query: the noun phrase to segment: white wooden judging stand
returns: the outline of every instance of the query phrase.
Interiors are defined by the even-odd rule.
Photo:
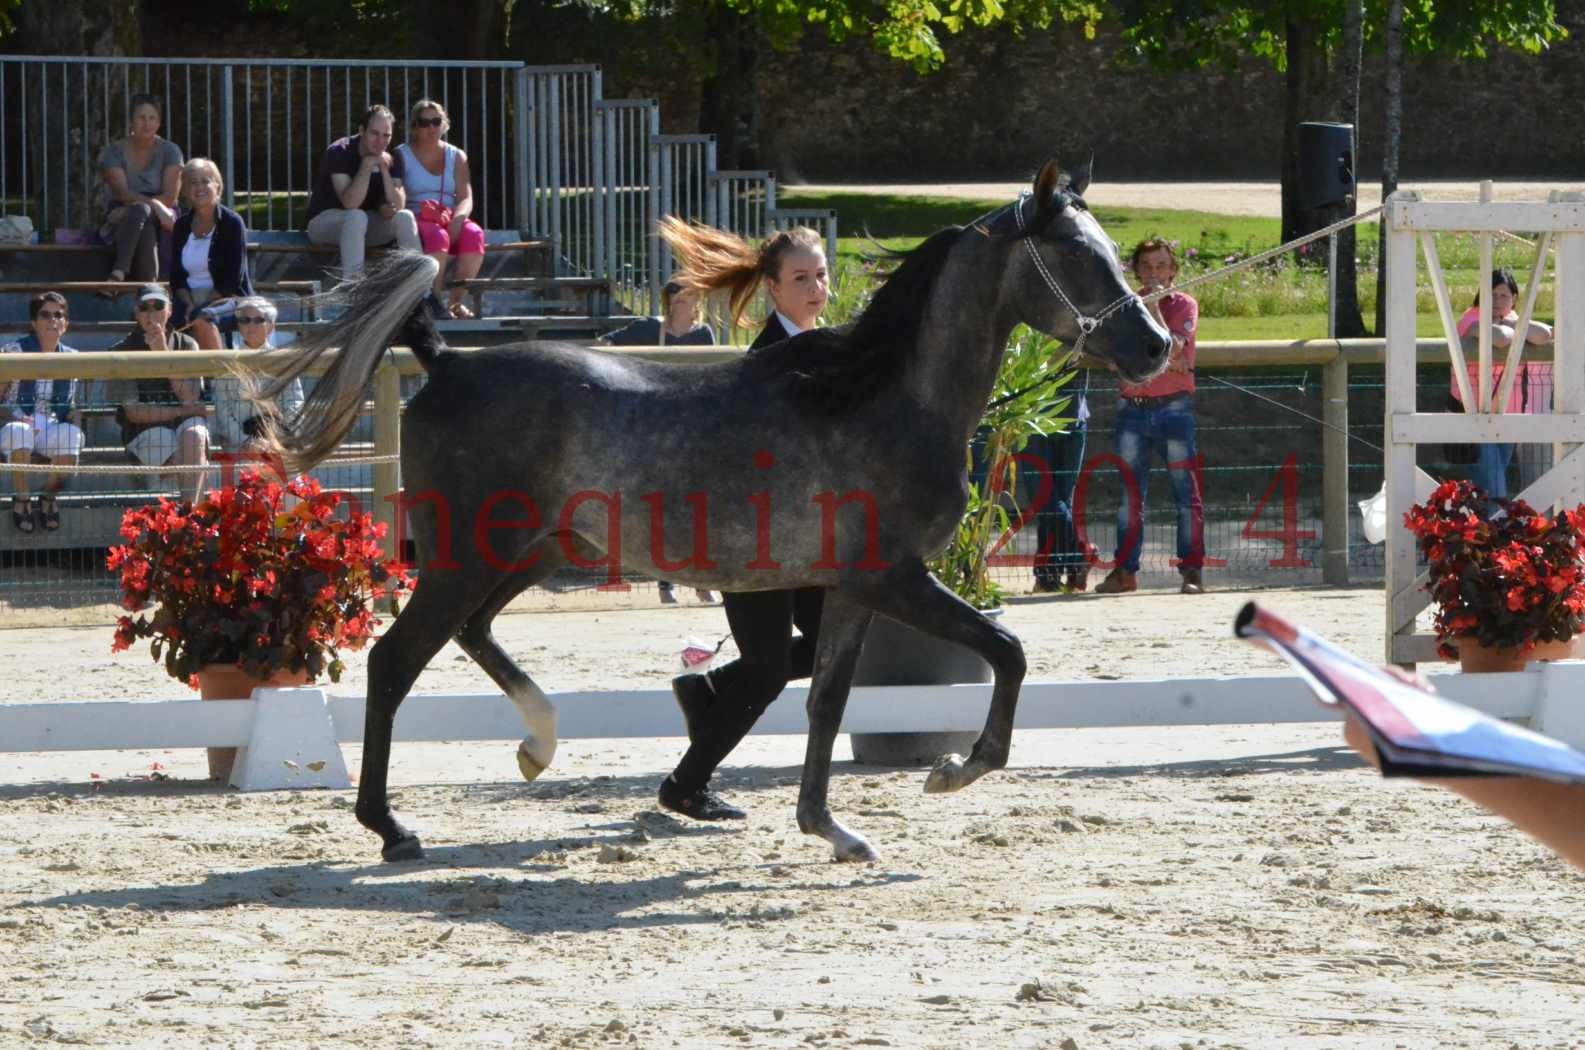
[[[1386,660],[1404,664],[1436,660],[1434,636],[1416,632],[1415,618],[1429,603],[1426,573],[1417,573],[1415,538],[1402,524],[1404,513],[1416,502],[1416,447],[1423,443],[1553,443],[1555,465],[1518,495],[1534,507],[1573,506],[1585,500],[1585,272],[1585,194],[1553,191],[1546,202],[1493,202],[1490,182],[1483,182],[1479,202],[1429,202],[1412,192],[1397,192],[1387,200],[1386,397]],[[1505,410],[1526,342],[1515,338],[1507,351],[1501,388],[1493,391],[1490,296],[1482,295],[1478,355],[1478,385],[1470,389],[1467,363],[1456,328],[1456,317],[1436,248],[1436,232],[1471,231],[1479,243],[1481,275],[1491,273],[1493,237],[1502,232],[1526,231],[1538,237],[1533,267],[1519,297],[1519,332],[1527,329],[1550,258],[1554,254],[1553,404],[1549,415],[1509,415]],[[1426,274],[1437,302],[1462,403],[1475,408],[1464,413],[1416,412],[1416,295],[1418,287],[1417,244],[1424,252]]]
[[[1553,442],[1557,465],[1521,494],[1534,505],[1573,504],[1585,498],[1585,229],[1585,195],[1554,193],[1546,203],[1493,203],[1486,183],[1479,203],[1430,203],[1411,193],[1396,193],[1387,204],[1387,659],[1401,664],[1434,659],[1434,638],[1414,633],[1415,616],[1429,602],[1415,571],[1414,540],[1400,522],[1415,498],[1415,447],[1422,442]],[[328,697],[319,689],[260,689],[247,701],[58,702],[0,707],[0,752],[239,746],[232,782],[243,790],[350,786],[339,745],[363,738],[363,697]],[[1469,229],[1481,239],[1481,271],[1490,272],[1492,235],[1501,230],[1539,233],[1536,262],[1521,300],[1523,322],[1531,316],[1550,251],[1555,250],[1554,406],[1551,415],[1505,416],[1508,389],[1490,390],[1490,319],[1482,315],[1479,386],[1462,399],[1479,410],[1465,415],[1415,412],[1415,341],[1416,243],[1421,246],[1445,326],[1455,376],[1467,376],[1433,233]],[[1024,683],[1016,725],[1018,729],[1288,723],[1333,719],[1296,676]],[[1533,727],[1585,750],[1585,661],[1536,665],[1526,672],[1492,675],[1439,674],[1431,677],[1440,692],[1497,717],[1527,720]],[[984,723],[990,685],[856,687],[843,722],[847,732],[928,732],[977,729]],[[682,722],[669,690],[554,694],[562,739],[682,736]],[[411,695],[398,711],[395,741],[518,740],[524,731],[517,709],[499,694]],[[804,733],[806,688],[790,688],[754,728],[756,733]],[[1514,376],[1523,341],[1509,352],[1505,384]]]

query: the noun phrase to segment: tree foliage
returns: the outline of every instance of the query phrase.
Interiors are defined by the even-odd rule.
[[[1343,0],[1282,0],[1268,4],[1251,4],[1230,0],[1115,0],[1116,12],[1123,24],[1125,42],[1131,56],[1158,67],[1183,70],[1215,65],[1230,67],[1249,56],[1265,59],[1281,70],[1287,70],[1286,30],[1296,21],[1317,27],[1317,43],[1329,52],[1342,43]],[[1403,5],[1403,42],[1407,52],[1473,58],[1486,58],[1493,47],[1508,47],[1536,54],[1565,36],[1553,0],[1411,0]],[[1384,43],[1387,0],[1367,0],[1364,6],[1364,47],[1378,51]]]
[[[773,45],[790,46],[811,26],[822,28],[833,42],[867,38],[875,49],[907,63],[921,73],[939,68],[945,60],[941,39],[968,29],[1003,24],[1019,31],[1047,29],[1056,21],[1078,25],[1092,38],[1108,9],[1098,0],[697,0],[698,6],[719,6],[751,19]],[[687,0],[586,0],[590,7],[627,19],[677,13],[690,4]]]

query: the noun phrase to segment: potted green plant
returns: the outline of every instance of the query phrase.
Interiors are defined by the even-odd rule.
[[[1010,341],[977,436],[985,469],[982,482],[970,481],[968,502],[949,543],[930,563],[931,572],[956,595],[991,616],[999,616],[1006,592],[990,572],[992,556],[1008,542],[1015,526],[1024,525],[1017,501],[1018,455],[1032,436],[1061,430],[1072,421],[1064,413],[1070,398],[1062,391],[1075,374],[1072,357],[1055,339],[1021,326]],[[854,685],[903,685],[989,682],[993,678],[990,666],[976,654],[955,643],[928,636],[880,615],[873,620],[854,677]],[[966,750],[979,734],[970,730],[938,733],[858,733],[850,735],[856,762],[893,765],[927,764],[943,753]],[[965,450],[973,479],[973,448]]]
[[[1458,658],[1465,671],[1518,670],[1530,659],[1565,658],[1585,624],[1585,504],[1553,515],[1539,512],[1522,501],[1488,497],[1467,481],[1446,481],[1423,503],[1410,508],[1403,520],[1428,563],[1429,589],[1436,607],[1434,622],[1440,654],[1450,659]]]
[[[385,556],[381,546],[386,527],[365,513],[338,514],[342,494],[323,491],[316,479],[300,478],[281,486],[255,471],[244,471],[235,485],[213,490],[199,503],[161,499],[158,504],[127,510],[120,529],[126,543],[109,550],[106,567],[119,574],[123,615],[118,620],[111,651],[123,651],[139,639],[151,639],[150,654],[173,677],[200,691],[203,699],[247,698],[258,685],[300,685],[323,676],[338,682],[344,669],[339,651],[361,649],[379,626],[374,609],[384,599],[395,614],[399,595],[412,589],[413,581],[401,564]],[[210,776],[227,778],[235,748],[210,748]]]

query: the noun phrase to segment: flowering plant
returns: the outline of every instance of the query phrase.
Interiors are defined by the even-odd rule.
[[[196,671],[209,664],[232,664],[262,679],[279,670],[300,671],[338,681],[344,668],[338,649],[361,649],[378,625],[372,608],[384,597],[395,614],[398,594],[414,584],[399,562],[384,557],[380,544],[386,528],[364,512],[335,518],[342,495],[323,491],[317,481],[304,477],[282,486],[246,470],[235,485],[213,490],[200,502],[161,500],[158,505],[127,510],[120,531],[127,544],[110,549],[106,567],[120,574],[123,607],[132,613],[156,602],[153,615],[121,616],[118,622],[111,651],[127,650],[136,639],[152,638],[151,655],[173,676],[197,688]],[[295,497],[283,510],[283,496]]]
[[[1537,642],[1566,642],[1585,626],[1585,505],[1550,516],[1536,511],[1523,501],[1489,498],[1469,482],[1443,482],[1424,503],[1409,509],[1404,520],[1429,564],[1430,590],[1437,607],[1434,624],[1442,656],[1456,657],[1453,638],[1473,638],[1486,647],[1532,649]]]

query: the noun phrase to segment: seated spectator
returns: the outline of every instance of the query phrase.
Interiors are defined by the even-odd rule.
[[[171,323],[178,329],[189,328],[201,349],[222,349],[222,335],[236,331],[232,318],[237,298],[253,295],[246,254],[246,227],[241,215],[218,202],[224,184],[218,167],[208,158],[194,158],[183,167],[182,187],[191,209],[175,223],[171,280],[174,310]]]
[[[153,281],[159,278],[159,231],[172,232],[176,221],[176,207],[183,160],[182,150],[157,134],[163,118],[159,99],[151,94],[135,94],[131,100],[131,126],[126,137],[106,145],[98,159],[98,167],[107,192],[107,210],[99,236],[115,245],[115,258],[107,279],[114,281]]]
[[[446,111],[438,102],[424,98],[412,108],[407,142],[397,148],[407,172],[408,207],[415,213],[423,251],[436,260],[440,268],[434,283],[432,309],[436,316],[464,319],[474,316],[464,303],[465,287],[452,286],[446,307],[439,305],[448,277],[448,261],[456,259],[449,279],[462,282],[476,278],[482,266],[486,243],[482,229],[468,218],[473,207],[468,159],[465,151],[442,140],[450,126]]]
[[[635,321],[599,340],[606,345],[623,346],[711,345],[715,343],[713,331],[702,322],[703,298],[697,290],[683,287],[674,276],[662,289],[662,318],[645,317]]]
[[[76,466],[85,441],[75,400],[78,384],[76,379],[17,380],[0,387],[0,458],[18,464],[30,463],[36,454],[55,465]],[[48,291],[33,296],[28,306],[33,333],[12,344],[0,345],[0,353],[77,353],[62,341],[69,324],[66,298],[58,292]],[[56,497],[65,484],[65,473],[48,474],[41,499],[29,503],[29,473],[18,471],[14,473],[15,494],[11,511],[12,525],[22,533],[32,533],[37,526],[52,532],[61,526]]]
[[[209,432],[200,379],[146,378],[112,383],[106,399],[117,404],[116,416],[125,448],[139,462],[147,466],[181,465],[186,466],[207,465]],[[197,345],[189,336],[170,329],[171,301],[162,286],[150,284],[138,291],[134,314],[140,328],[116,346],[118,350],[197,350]],[[201,496],[205,482],[204,472],[178,474],[178,485],[188,484],[195,500]]]
[[[1498,267],[1491,275],[1491,293],[1492,347],[1505,350],[1512,344],[1518,319],[1515,309],[1518,293],[1517,281],[1511,270]],[[1505,412],[1511,414],[1547,412],[1551,385],[1551,366],[1545,363],[1521,364],[1506,403]],[[1507,472],[1516,448],[1513,443],[1476,445],[1472,482],[1491,497],[1508,497]],[[1460,319],[1457,328],[1468,358],[1478,347],[1480,298],[1479,293]],[[1553,337],[1551,327],[1531,320],[1525,339],[1527,345],[1550,345]],[[1502,380],[1507,355],[1500,360],[1493,354],[1491,388],[1494,399]],[[1479,360],[1470,360],[1467,364],[1471,393],[1479,394]],[[1453,376],[1448,408],[1454,411],[1467,410],[1459,397],[1457,378]]]
[[[403,210],[406,200],[402,159],[386,151],[394,130],[394,114],[384,105],[374,104],[365,111],[357,134],[336,140],[322,154],[308,206],[306,234],[313,244],[339,246],[341,270],[351,275],[364,269],[366,248],[395,242],[402,250],[420,251],[420,242],[412,213]]]
[[[243,381],[233,376],[216,380],[213,385],[214,416],[212,432],[228,450],[245,453],[259,451],[262,426],[258,406],[246,398]],[[271,350],[277,312],[275,305],[265,298],[254,296],[236,302],[235,321],[245,350]],[[293,379],[277,402],[276,408],[289,418],[302,408],[304,397],[300,380]]]

